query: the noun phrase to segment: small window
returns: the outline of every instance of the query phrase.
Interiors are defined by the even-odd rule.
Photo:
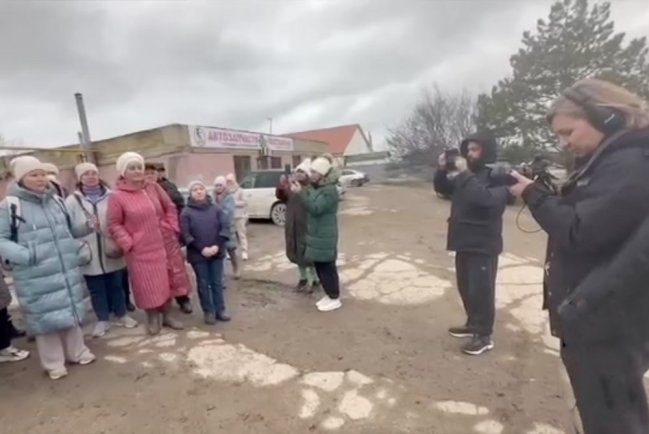
[[[282,162],[281,157],[270,157],[270,168],[273,169],[282,169]]]
[[[259,157],[257,160],[257,169],[260,170],[265,170],[269,169],[269,161],[268,157]]]
[[[240,187],[244,189],[249,189],[254,188],[255,180],[255,178],[253,174],[249,174],[240,182]]]
[[[279,179],[283,172],[275,171],[268,171],[266,172],[262,172],[257,174],[256,184],[254,188],[276,188],[279,183]]]
[[[292,158],[292,166],[294,170],[302,161],[302,159],[300,155],[294,155]]]

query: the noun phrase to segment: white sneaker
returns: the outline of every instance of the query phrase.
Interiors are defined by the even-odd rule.
[[[245,252],[242,253],[242,258],[244,261],[248,261],[249,258],[247,253]]]
[[[93,354],[89,352],[87,352],[84,356],[80,357],[82,358],[76,362],[78,364],[82,366],[88,365],[92,363],[96,360],[96,356]]]
[[[68,371],[64,368],[63,368],[55,370],[49,371],[48,372],[49,378],[53,380],[57,380],[62,378],[68,375]]]
[[[118,318],[116,319],[114,323],[119,327],[123,327],[129,329],[136,328],[139,324],[136,320],[127,315],[122,316],[124,317]]]
[[[30,352],[25,350],[21,350],[12,346],[10,346],[0,351],[0,363],[7,362],[16,362],[21,361],[26,359],[30,356]]]
[[[329,302],[318,305],[318,310],[322,312],[327,312],[331,311],[336,310],[342,307],[342,303],[341,303],[340,299],[330,299]]]
[[[329,303],[331,300],[332,299],[328,297],[330,296],[325,295],[325,296],[321,298],[317,303],[316,301],[316,305],[318,308],[321,304],[322,305]]]
[[[109,323],[105,321],[98,321],[93,329],[92,336],[97,338],[105,336],[108,331],[110,327]]]

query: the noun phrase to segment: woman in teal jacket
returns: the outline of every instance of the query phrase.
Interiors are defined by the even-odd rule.
[[[81,243],[74,239],[91,233],[94,222],[85,222],[81,225],[72,226],[65,205],[49,185],[45,169],[39,160],[31,156],[21,156],[12,161],[12,170],[15,180],[7,189],[7,196],[0,204],[0,256],[11,265],[16,293],[29,333],[35,337],[41,364],[53,380],[67,375],[65,361],[86,365],[96,359],[86,346],[80,326],[85,314],[85,306],[83,300],[83,278],[80,271],[81,253]]]
[[[330,154],[325,154],[312,162],[310,168],[310,175],[311,185],[305,188],[298,182],[292,182],[291,190],[300,195],[308,214],[307,222],[305,259],[313,264],[326,295],[316,303],[318,310],[324,312],[332,311],[341,308],[339,276],[336,265],[338,237],[338,230],[337,215],[339,200],[337,185],[339,177],[339,170],[335,166],[333,158]]]

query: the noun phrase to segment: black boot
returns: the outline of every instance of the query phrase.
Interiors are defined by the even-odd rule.
[[[179,306],[179,308],[183,313],[187,314],[191,314],[194,312],[193,311],[190,299],[186,296],[183,296],[176,299]]]

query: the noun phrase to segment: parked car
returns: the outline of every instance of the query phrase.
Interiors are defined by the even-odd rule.
[[[240,183],[240,186],[244,192],[245,198],[248,204],[248,214],[250,219],[261,219],[266,220],[270,219],[273,223],[282,227],[285,223],[286,208],[284,203],[280,202],[275,195],[275,190],[279,183],[279,179],[284,172],[280,170],[263,170],[248,173]],[[344,187],[339,183],[337,187],[339,195],[342,200],[346,191]],[[186,188],[181,188],[180,191],[187,200],[189,194]],[[214,194],[214,187],[210,186],[208,192],[212,197]]]
[[[366,173],[351,169],[344,169],[340,178],[340,182],[345,186],[359,187],[371,181]]]

